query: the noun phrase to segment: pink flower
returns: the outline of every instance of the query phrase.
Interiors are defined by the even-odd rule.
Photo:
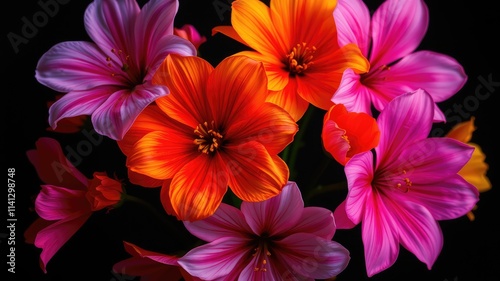
[[[474,148],[459,141],[449,138],[427,138],[432,126],[433,113],[433,101],[431,96],[421,89],[399,96],[390,102],[377,119],[380,131],[380,141],[374,152],[368,151],[353,156],[345,166],[348,186],[348,195],[344,202],[336,209],[334,214],[339,228],[350,228],[362,222],[362,237],[364,245],[367,272],[370,277],[392,266],[397,258],[400,244],[412,253],[430,269],[441,251],[443,244],[443,236],[437,221],[457,218],[464,215],[473,208],[478,200],[478,190],[457,174],[470,158]]]
[[[141,9],[135,0],[96,0],[88,6],[85,15],[85,25],[87,33],[94,42],[73,41],[56,44],[40,58],[36,71],[36,79],[42,84],[52,89],[66,94],[49,108],[49,123],[55,130],[59,121],[64,118],[91,114],[91,120],[96,132],[116,140],[121,139],[141,111],[157,98],[168,94],[168,89],[161,85],[152,85],[151,78],[157,68],[168,54],[175,53],[182,55],[196,55],[196,50],[190,42],[173,34],[173,22],[179,3],[175,0],[152,0],[144,5]]]
[[[195,281],[199,281],[200,279],[191,277],[186,271],[181,268],[177,262],[179,258],[177,257],[151,251],[145,250],[129,242],[124,242],[125,250],[133,256],[115,264],[113,267],[114,272],[128,276],[140,276],[142,281],[156,281],[171,280],[180,281],[178,280]]]
[[[200,35],[200,34],[193,25],[187,24],[186,24],[179,28],[174,28],[174,34],[183,38],[190,41],[195,47],[196,49],[207,40],[205,36]]]
[[[446,100],[459,91],[466,82],[467,77],[461,65],[454,59],[443,54],[425,50],[415,51],[421,42],[427,30],[429,19],[428,9],[423,0],[386,0],[375,12],[371,18],[367,7],[362,0],[339,0],[338,5],[334,12],[334,17],[337,25],[339,45],[344,45],[352,42],[357,44],[363,53],[370,60],[370,72],[360,75],[349,69],[345,71],[339,88],[332,98],[333,103],[343,103],[349,111],[371,113],[371,104],[380,112],[393,99],[401,94],[421,88],[428,92],[436,103]],[[445,116],[435,103],[433,105],[434,111],[434,121],[445,121]]]
[[[185,226],[192,234],[209,243],[193,249],[179,259],[178,263],[190,274],[206,280],[304,280],[325,279],[337,275],[344,270],[350,259],[348,251],[340,244],[331,240],[335,232],[335,223],[331,211],[318,207],[304,207],[300,191],[295,182],[288,182],[280,194],[262,202],[242,202],[241,211],[234,207],[223,203],[214,215],[205,219],[192,222],[184,221]]]
[[[111,207],[120,201],[122,190],[121,183],[108,177],[103,173],[96,172],[93,179],[87,179],[82,173],[78,171],[64,155],[59,143],[54,139],[43,137],[36,142],[36,149],[28,151],[27,155],[37,172],[39,177],[45,184],[41,185],[41,190],[35,201],[35,210],[40,217],[24,232],[27,243],[33,244],[37,247],[42,249],[40,256],[40,265],[43,271],[46,272],[46,266],[49,261],[56,253],[76,232],[87,220],[93,212],[106,207]],[[106,201],[94,197],[95,194],[102,198],[101,194],[106,194]]]

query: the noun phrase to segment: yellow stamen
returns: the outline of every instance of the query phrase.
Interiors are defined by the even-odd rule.
[[[315,46],[310,47],[304,42],[300,43],[302,44],[297,44],[286,57],[285,63],[287,66],[287,70],[293,75],[298,75],[302,74],[309,68],[314,64],[313,59],[316,48]]]
[[[411,185],[412,187],[412,182],[408,177],[404,177],[403,180],[403,181],[405,185],[404,187],[401,183],[397,183],[396,186],[397,189],[405,193],[409,192]],[[405,176],[407,173],[403,168],[402,172]]]
[[[117,60],[122,65],[117,67],[121,70],[121,71],[126,72],[129,70],[130,66],[128,61],[129,61],[130,56],[125,54],[122,50],[117,50],[113,48],[111,51],[115,56]],[[112,68],[118,65],[114,64],[113,65],[114,60],[109,56],[105,58],[107,63],[106,63],[108,67]],[[111,76],[115,77],[118,73],[111,72]]]
[[[194,139],[193,143],[198,146],[198,151],[203,153],[208,154],[213,152],[220,147],[223,137],[215,128],[215,123],[213,120],[210,125],[206,121],[202,124],[199,124],[194,131],[198,138]]]

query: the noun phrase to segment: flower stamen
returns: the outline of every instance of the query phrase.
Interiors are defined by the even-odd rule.
[[[116,66],[120,71],[126,72],[130,69],[130,65],[129,62],[130,56],[126,54],[121,50],[117,50],[113,48],[111,51],[115,56],[115,58],[109,57],[111,56],[106,57],[107,66],[111,68],[115,68],[116,70]],[[115,76],[119,74],[117,72],[113,72],[112,71],[111,76]],[[113,64],[113,62],[118,62],[117,64]]]
[[[398,183],[396,184],[396,188],[404,193],[405,193],[409,192],[411,185],[412,187],[412,181],[407,177],[405,177],[403,178],[404,186],[400,183]],[[406,170],[402,170],[403,174],[406,175]]]
[[[267,248],[267,243],[263,242],[258,247],[254,249],[254,253],[252,255],[253,257],[257,257],[256,261],[257,261],[261,260],[260,265],[254,267],[254,271],[258,272],[256,271],[266,272],[267,270],[266,266],[268,262],[267,258],[268,259],[271,255],[271,254]]]
[[[289,71],[291,75],[303,75],[304,72],[314,64],[313,59],[316,48],[315,46],[310,47],[304,42],[300,43],[302,44],[297,44],[286,57],[286,61],[285,62],[287,71]]]
[[[194,131],[195,134],[197,134],[197,138],[194,139],[193,143],[198,146],[198,151],[207,154],[212,153],[218,148],[219,148],[222,141],[223,136],[215,129],[215,123],[213,120],[210,125],[206,121],[202,124],[199,124]]]

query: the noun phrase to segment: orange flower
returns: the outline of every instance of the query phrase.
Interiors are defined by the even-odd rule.
[[[331,154],[340,165],[345,165],[349,159],[356,154],[370,150],[378,145],[380,134],[376,120],[371,116],[365,113],[348,112],[343,104],[338,104],[331,107],[324,117],[322,135],[322,140],[325,150]]]
[[[450,130],[446,136],[447,137],[455,139],[474,147],[475,149],[469,161],[458,173],[460,175],[468,182],[476,187],[480,193],[490,190],[492,186],[490,181],[486,174],[489,168],[488,164],[484,161],[486,157],[479,145],[471,142],[472,134],[476,129],[474,125],[475,118],[473,116],[471,120],[460,123],[456,125]],[[469,219],[474,220],[474,214],[470,211],[467,215]]]
[[[327,110],[333,105],[331,98],[338,87],[344,70],[351,67],[358,74],[367,72],[369,68],[369,63],[355,44],[349,44],[341,48],[338,44],[336,27],[333,14],[337,1],[311,0],[272,0],[269,7],[259,0],[237,0],[232,3],[231,26],[218,26],[213,29],[213,34],[220,32],[252,48],[255,51],[244,51],[239,53],[263,62],[268,76],[268,87],[270,91],[267,100],[280,106],[289,112],[296,121],[302,117],[310,103],[319,108]]]
[[[156,100],[156,105],[151,105],[141,113],[132,127],[119,144],[127,159],[127,166],[132,173],[145,175],[144,179],[135,175],[137,181],[144,180],[146,187],[156,180],[163,180],[163,187],[161,199],[164,206],[172,206],[171,211],[181,220],[199,220],[212,215],[220,204],[229,186],[235,195],[245,201],[257,202],[262,201],[279,194],[288,180],[289,172],[286,163],[277,156],[292,140],[298,129],[297,125],[288,113],[280,107],[265,101],[267,93],[267,82],[263,64],[243,56],[234,56],[224,59],[215,69],[206,61],[198,57],[183,57],[169,54],[153,78],[153,84],[167,86],[170,90],[170,95]]]

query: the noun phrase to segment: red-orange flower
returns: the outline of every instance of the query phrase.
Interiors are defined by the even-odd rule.
[[[142,112],[123,140],[119,142],[120,147],[127,157],[127,166],[131,173],[144,175],[144,178],[134,177],[140,184],[145,179],[160,180],[164,181],[161,201],[164,206],[172,206],[173,213],[180,219],[193,221],[205,218],[213,214],[219,205],[229,186],[234,194],[244,201],[256,202],[265,200],[278,194],[287,182],[289,173],[286,163],[276,155],[292,142],[298,126],[287,112],[274,104],[265,101],[267,93],[267,81],[263,64],[243,56],[234,56],[224,59],[215,69],[206,61],[198,57],[183,57],[169,54],[152,80],[154,84],[166,85],[171,90],[170,95],[156,100],[156,105],[151,105]],[[149,187],[153,181],[145,180],[145,185]]]
[[[371,116],[365,113],[349,112],[343,104],[337,104],[330,108],[324,117],[322,135],[322,139],[325,150],[331,154],[340,165],[345,165],[350,158],[359,153],[367,151],[374,148],[378,145],[380,134],[376,120]]]
[[[341,48],[338,44],[336,27],[333,14],[337,1],[313,0],[272,0],[269,7],[259,0],[237,0],[232,3],[231,22],[233,26],[218,26],[213,29],[213,33],[221,32],[255,50],[237,53],[246,55],[264,63],[269,82],[268,87],[271,91],[267,99],[285,109],[297,120],[302,117],[310,103],[319,108],[327,110],[333,105],[331,99],[339,85],[344,69],[351,68],[358,74],[369,71],[369,63],[355,44],[348,44]]]
[[[88,190],[86,196],[91,205],[91,209],[94,211],[100,210],[104,208],[118,204],[121,200],[123,189],[120,182],[110,178],[103,172],[95,172],[93,179],[89,181]]]

